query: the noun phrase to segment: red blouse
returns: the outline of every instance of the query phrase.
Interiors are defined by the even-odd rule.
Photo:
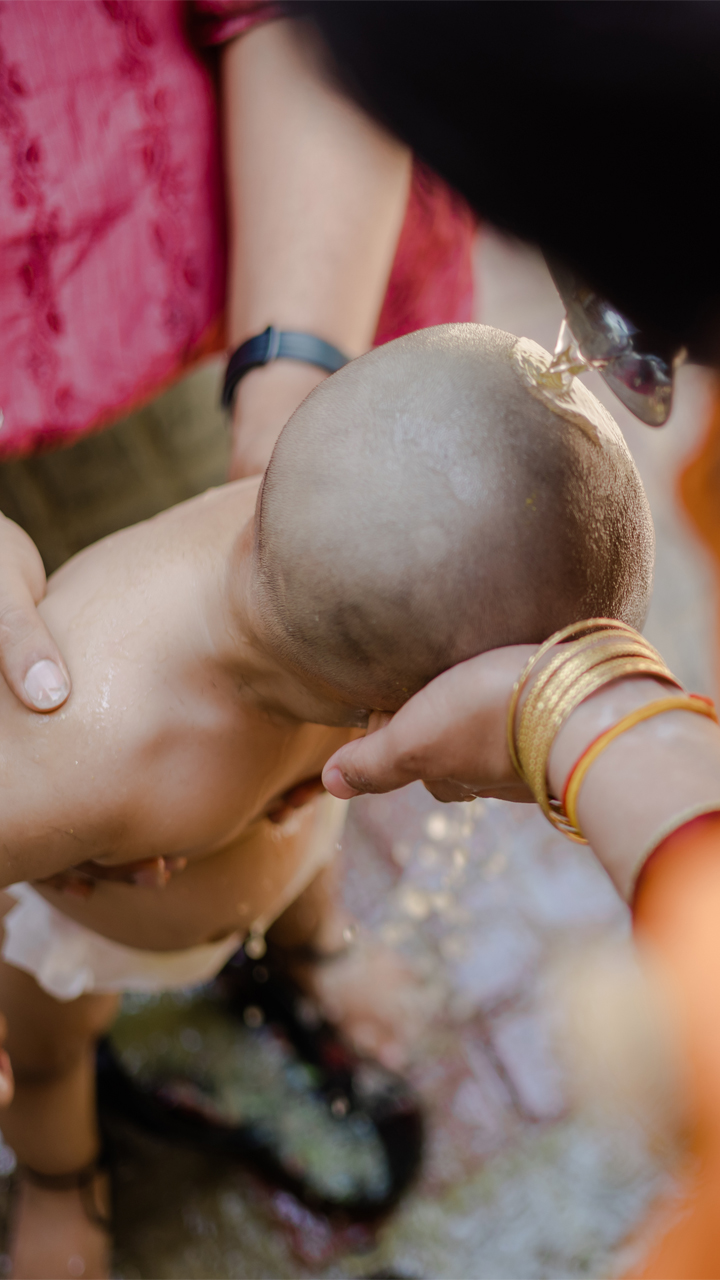
[[[0,5],[0,405],[0,458],[61,444],[104,424],[150,397],[202,355],[221,348],[225,282],[225,228],[217,108],[209,58],[198,51],[278,15],[276,6],[256,0],[70,0],[4,0]],[[465,203],[432,174],[416,164],[406,216],[375,342],[427,325],[470,318],[472,301],[471,248],[474,221]]]

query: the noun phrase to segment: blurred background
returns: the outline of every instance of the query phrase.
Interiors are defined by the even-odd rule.
[[[628,1266],[639,1244],[634,1232],[655,1197],[672,1194],[672,1159],[637,1107],[601,1112],[585,1094],[582,1102],[554,1037],[553,975],[593,948],[623,956],[629,915],[588,850],[561,839],[533,808],[488,801],[442,807],[417,785],[389,796],[355,799],[343,844],[346,902],[369,932],[411,959],[425,978],[429,1022],[414,1050],[409,1074],[424,1103],[429,1125],[422,1176],[394,1214],[380,1224],[345,1224],[312,1212],[284,1191],[273,1191],[237,1165],[198,1155],[124,1127],[116,1133],[116,1275],[124,1277],[413,1277],[522,1278],[609,1275]],[[0,509],[31,532],[50,572],[85,544],[225,480],[230,432],[218,405],[223,362],[213,359],[132,417],[66,450],[0,465]],[[676,404],[668,427],[653,432],[629,416],[594,374],[586,379],[621,424],[647,489],[658,537],[655,588],[646,633],[687,688],[716,696],[714,657],[717,602],[712,569],[683,514],[677,495],[678,476],[698,445],[708,418],[712,384],[707,373],[688,366],[680,372]],[[553,347],[563,313],[543,261],[536,253],[483,228],[476,246],[476,319]],[[3,1186],[14,1165],[13,1153],[0,1148]]]

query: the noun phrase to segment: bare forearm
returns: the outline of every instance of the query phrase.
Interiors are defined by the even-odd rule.
[[[223,100],[230,241],[227,325],[228,342],[233,347],[269,325],[312,332],[355,357],[371,346],[405,211],[410,173],[410,154],[342,96],[324,78],[302,22],[285,20],[262,26],[227,47],[223,56]],[[250,462],[264,466],[284,421],[324,374],[308,366],[279,362],[243,378],[237,398],[235,420],[240,436],[239,468],[246,471]],[[252,434],[262,437],[253,449]]]
[[[677,817],[705,806],[720,805],[720,728],[708,719],[686,711],[675,711],[637,725],[610,744],[589,770],[578,799],[578,817],[594,851],[623,896],[630,899],[643,860]],[[646,679],[620,681],[580,705],[559,733],[550,756],[549,781],[554,794],[560,796],[571,768],[594,739],[636,707],[669,695],[668,685]]]
[[[410,170],[409,153],[324,81],[301,23],[287,19],[261,27],[227,47],[222,62],[231,248],[228,306],[228,340],[234,345],[271,323],[286,328],[307,328],[355,356],[371,344],[404,213]]]

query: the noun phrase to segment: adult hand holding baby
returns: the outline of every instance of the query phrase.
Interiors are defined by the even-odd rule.
[[[45,594],[46,584],[45,572],[39,552],[30,537],[13,521],[0,514],[0,672],[17,698],[33,711],[48,712],[62,705],[69,695],[71,686],[70,678],[63,659],[36,607]]]
[[[513,768],[507,745],[507,718],[513,687],[535,646],[511,646],[492,650],[448,669],[412,697],[394,716],[372,716],[367,737],[343,746],[326,764],[322,778],[329,792],[344,799],[365,792],[387,792],[420,779],[436,798],[448,802],[491,796],[508,800],[532,801],[532,796]],[[681,826],[693,812],[720,809],[720,728],[711,720],[684,710],[641,722],[609,744],[587,774],[577,804],[581,826],[593,850],[624,896],[629,896],[640,863],[670,830]],[[558,732],[547,764],[550,793],[562,797],[570,771],[597,737],[639,707],[674,692],[658,680],[645,677],[614,681],[581,703]]]
[[[227,338],[232,347],[271,324],[317,333],[355,357],[372,344],[407,204],[411,163],[410,153],[328,83],[301,23],[273,20],[223,47],[222,74],[231,247],[227,294]],[[0,515],[0,672],[18,699],[33,711],[47,712],[64,704],[72,684],[64,661],[35,607],[45,594],[45,571],[35,544],[15,523]],[[295,361],[279,360],[250,372],[239,384],[234,400],[231,479],[263,472],[282,427],[296,407],[326,375],[322,369]]]
[[[448,669],[417,693],[393,716],[375,713],[370,718],[366,737],[342,747],[326,764],[322,778],[327,790],[341,799],[367,792],[387,792],[420,779],[437,799],[446,802],[471,800],[478,796],[491,796],[519,802],[532,802],[533,796],[514,771],[508,751],[506,727],[507,709],[515,680],[535,646],[511,646],[481,654]]]

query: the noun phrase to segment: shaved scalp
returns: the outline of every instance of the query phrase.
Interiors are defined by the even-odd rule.
[[[652,522],[642,484],[620,431],[594,400],[608,427],[596,438],[535,394],[523,378],[515,337],[484,325],[446,325],[405,336],[352,362],[313,391],[291,418],[276,446],[261,493],[255,548],[259,605],[273,648],[290,667],[336,689],[360,708],[394,710],[444,669],[483,651],[503,645],[540,642],[563,625],[592,616],[609,616],[641,627],[649,604],[654,547]]]

